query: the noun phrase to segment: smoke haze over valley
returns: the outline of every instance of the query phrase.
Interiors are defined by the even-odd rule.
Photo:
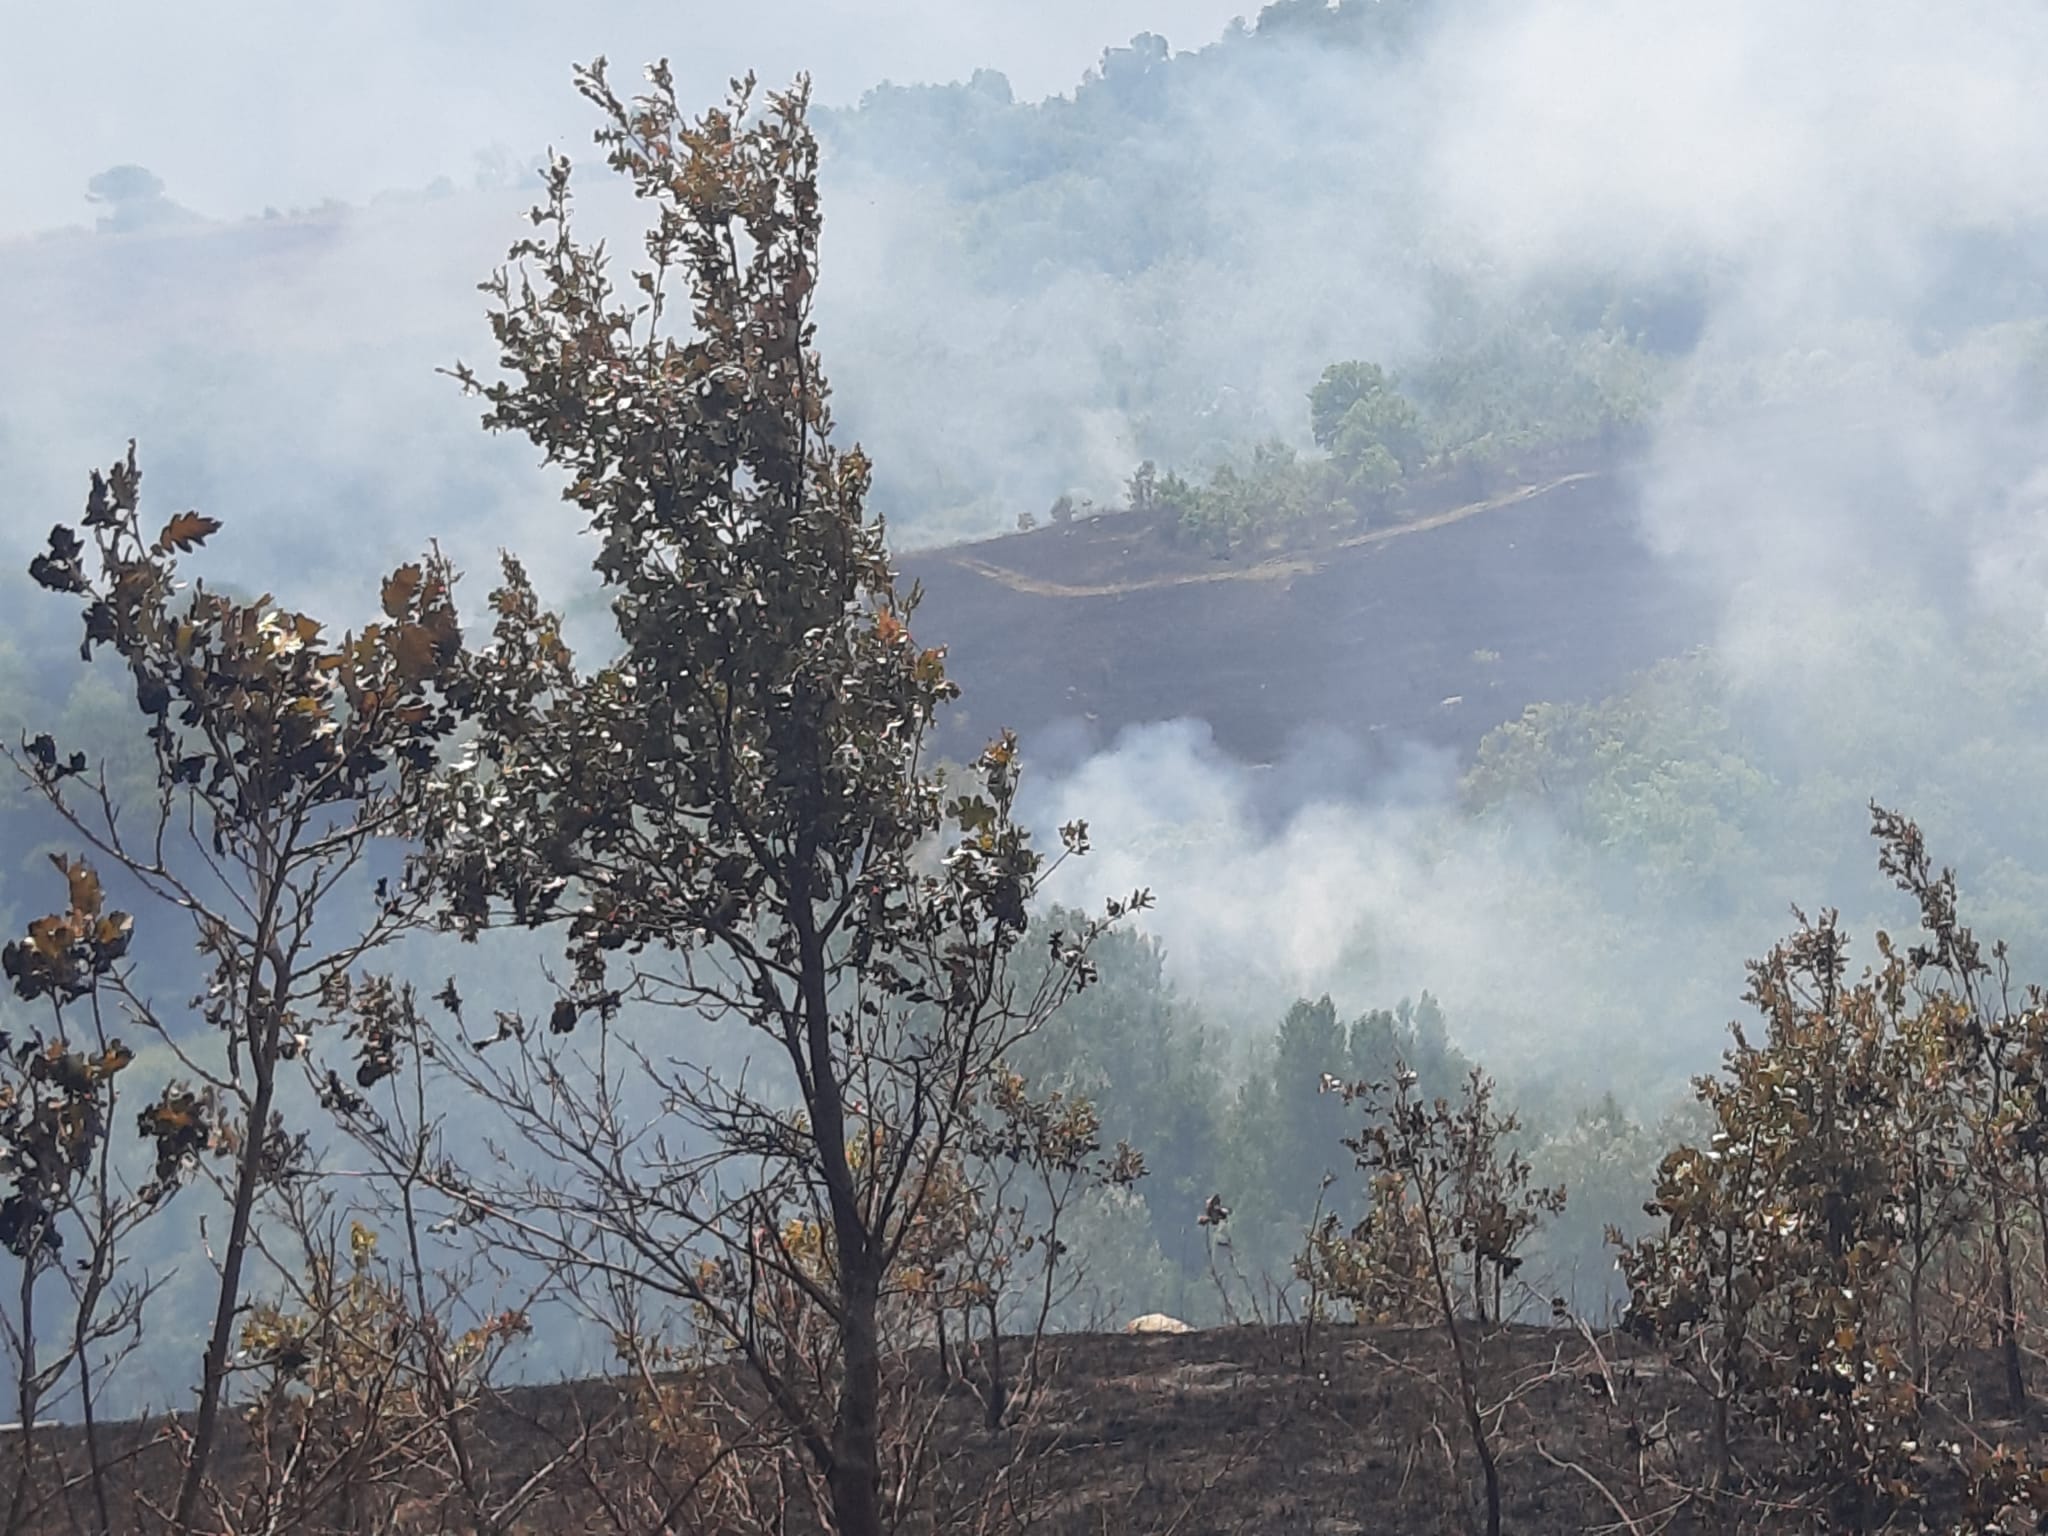
[[[2041,639],[2043,314],[2048,311],[2048,122],[2029,102],[2048,57],[2048,26],[2030,6],[1817,8],[1792,16],[1759,3],[1677,23],[1611,5],[1562,0],[1537,6],[1359,6],[1356,25],[1297,3],[1217,43],[1225,15],[1049,13],[1026,25],[969,7],[880,9],[803,35],[797,7],[702,19],[624,5],[579,22],[357,8],[316,28],[244,30],[227,10],[110,23],[88,132],[36,134],[55,109],[33,82],[6,95],[14,141],[39,143],[2,248],[0,431],[17,550],[74,497],[79,469],[134,432],[160,492],[299,550],[296,598],[334,607],[434,532],[467,569],[513,547],[564,597],[585,587],[583,546],[521,446],[479,434],[440,366],[486,353],[472,286],[515,234],[543,141],[588,159],[559,61],[567,53],[674,54],[691,96],[750,63],[771,83],[809,60],[826,105],[824,348],[843,428],[878,460],[881,504],[900,548],[999,530],[1066,490],[1112,505],[1141,457],[1195,472],[1270,435],[1306,446],[1303,396],[1326,363],[1353,355],[1412,370],[1433,354],[1521,351],[1516,367],[1639,368],[1651,382],[1645,440],[1612,474],[1727,689],[1734,727],[1768,773],[1842,782],[1820,847],[1854,852],[1861,795],[1908,793],[1967,854],[1974,806],[1940,793],[1939,762],[1889,762],[1891,701],[1953,702],[1974,634]],[[1238,970],[1234,948],[1192,916],[1267,856],[1310,883],[1258,920],[1327,937],[1250,951],[1293,956],[1276,983],[1384,997],[1433,986],[1476,1023],[1504,990],[1461,958],[1491,893],[1580,876],[1435,860],[1413,805],[1384,825],[1367,810],[1388,792],[1341,752],[1321,772],[1279,733],[1254,758],[1296,751],[1280,805],[1246,779],[1202,841],[1225,760],[1201,754],[1199,720],[1036,788],[1064,808],[1093,783],[1153,803],[1160,775],[1191,786],[1190,842],[1156,880],[1175,963]],[[121,158],[143,161],[206,218],[99,236],[37,232],[77,221],[86,177]],[[1721,953],[1658,958],[1703,989],[1677,1060],[1706,1060],[1737,981]],[[1744,933],[1763,934],[1836,866],[1831,856],[1740,892]],[[15,13],[16,56],[87,61],[82,22]],[[1367,938],[1388,858],[1428,892],[1395,938]],[[2010,696],[1951,725],[2031,751],[2044,721]],[[1098,877],[1149,876],[1137,828],[1097,811]],[[978,663],[964,710],[982,728],[1006,719],[1001,666]],[[1301,728],[1357,742],[1385,724],[1349,716],[1339,689]],[[1247,847],[1295,815],[1339,818],[1342,834]],[[1485,687],[1428,676],[1411,685],[1483,719]],[[1173,656],[1177,623],[1163,616],[1119,643]],[[1615,688],[1612,666],[1554,695],[1586,702]],[[1433,802],[1455,821],[1457,764],[1436,770]],[[1140,700],[1091,735],[1164,716]],[[589,183],[595,218],[625,217],[611,189]],[[248,538],[222,547],[230,571],[262,550]],[[1641,668],[1682,644],[1615,652]],[[1150,25],[1180,48],[1117,40]],[[355,79],[390,109],[355,112]],[[1483,588],[1442,604],[1483,614]]]

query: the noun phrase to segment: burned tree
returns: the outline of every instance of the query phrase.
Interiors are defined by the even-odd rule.
[[[454,715],[439,686],[461,650],[448,566],[437,558],[399,568],[383,583],[381,616],[344,637],[264,596],[245,602],[181,578],[179,565],[222,526],[191,510],[145,524],[133,445],[124,459],[93,479],[79,527],[56,526],[29,571],[42,587],[83,601],[83,657],[107,650],[127,671],[153,771],[147,795],[125,805],[105,772],[41,734],[8,751],[20,773],[110,876],[119,875],[150,910],[188,920],[206,979],[187,1010],[163,1003],[124,962],[129,919],[106,910],[97,873],[69,862],[70,911],[32,925],[25,944],[8,948],[7,973],[20,995],[92,996],[97,1070],[111,1084],[113,1042],[98,1043],[104,1006],[173,1055],[184,1073],[139,1115],[156,1166],[139,1199],[150,1206],[195,1176],[216,1181],[228,1209],[191,1430],[171,1520],[174,1530],[218,1527],[206,1504],[257,1239],[258,1205],[309,1171],[307,1132],[285,1120],[287,1078],[313,1064],[334,988],[364,956],[409,928],[424,911],[424,887],[402,883],[397,857],[376,872],[380,846],[412,826]],[[330,1099],[348,1094],[331,1068],[316,1084]]]
[[[1006,1056],[1088,972],[1093,924],[1052,939],[1052,964],[1026,985],[1007,966],[1048,865],[1016,819],[1017,743],[1004,736],[953,785],[928,760],[934,714],[954,695],[941,652],[911,639],[916,593],[897,589],[878,520],[867,513],[868,461],[835,448],[811,322],[820,216],[804,86],[755,106],[749,81],[724,108],[691,120],[661,66],[647,95],[622,100],[598,62],[578,82],[605,119],[598,141],[651,214],[643,263],[615,289],[602,250],[572,235],[568,162],[554,161],[536,229],[488,289],[502,375],[458,374],[486,400],[488,426],[527,434],[569,479],[565,494],[595,534],[619,649],[605,666],[581,671],[521,566],[507,559],[492,644],[468,659],[459,692],[478,730],[472,755],[426,819],[432,874],[462,932],[503,924],[561,927],[570,964],[545,1029],[512,1018],[455,1069],[513,1120],[545,1170],[478,1195],[500,1239],[552,1262],[568,1257],[631,1353],[664,1307],[695,1343],[740,1359],[780,1425],[789,1462],[835,1530],[871,1534],[916,1496],[921,1460],[886,1404],[905,1283],[927,1283],[933,1221],[950,1220],[996,1105]],[[750,1031],[746,1070],[722,1075],[676,1061],[698,1025]],[[1063,829],[1063,857],[1086,846],[1079,824]]]

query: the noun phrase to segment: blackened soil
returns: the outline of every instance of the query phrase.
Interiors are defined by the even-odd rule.
[[[1053,1342],[1043,1385],[999,1430],[987,1429],[974,1391],[923,1363],[891,1390],[898,1423],[929,1431],[922,1495],[896,1528],[913,1532],[1257,1536],[1421,1536],[1483,1529],[1484,1479],[1460,1402],[1453,1354],[1440,1328],[1225,1328],[1176,1336],[1066,1335]],[[1463,1329],[1497,1473],[1502,1530],[1534,1536],[1589,1532],[1771,1532],[1846,1529],[1842,1488],[1815,1477],[1797,1452],[1737,1422],[1732,1476],[1717,1498],[1707,1493],[1707,1399],[1679,1368],[1620,1339],[1562,1327],[1477,1328]],[[461,1421],[479,1495],[517,1511],[496,1526],[503,1536],[576,1536],[603,1531],[818,1531],[799,1473],[762,1474],[751,1493],[665,1507],[719,1441],[695,1430],[650,1439],[649,1398],[620,1383],[586,1382],[513,1391],[474,1402]],[[451,1492],[440,1441],[429,1435],[394,1446],[355,1476],[326,1479],[313,1508],[276,1527],[301,1532],[475,1532],[480,1526]],[[1925,1425],[1912,1507],[1861,1509],[1862,1529],[1985,1529],[1984,1511],[1968,1509],[1945,1443],[2042,1451],[2040,1427],[1985,1415]],[[175,1483],[177,1426],[125,1424],[105,1432],[114,1467],[106,1488],[113,1530],[156,1532]],[[92,1530],[96,1513],[75,1429],[41,1436],[47,1501],[25,1530]],[[727,1405],[722,1442],[742,1446],[772,1418],[735,1377],[715,1393]],[[242,1427],[223,1467],[228,1498],[255,1490],[265,1473]],[[1995,1399],[1987,1359],[1969,1395],[1978,1408]],[[292,1445],[286,1434],[268,1459],[275,1468]]]
[[[1416,744],[1470,757],[1484,733],[1535,703],[1599,698],[1639,670],[1708,640],[1710,616],[1703,596],[1653,554],[1640,537],[1626,471],[1608,467],[1554,475],[1467,501],[1449,495],[1382,528],[1328,530],[1308,547],[1225,559],[1176,544],[1159,520],[1117,513],[997,540],[914,553],[900,563],[926,590],[913,628],[922,644],[943,643],[964,697],[945,720],[943,746],[954,755],[968,754],[1004,726],[1020,731],[1028,748],[1068,756],[1106,748],[1129,726],[1183,718],[1205,721],[1224,752],[1251,763],[1276,763],[1309,737],[1346,737],[1371,770]]]

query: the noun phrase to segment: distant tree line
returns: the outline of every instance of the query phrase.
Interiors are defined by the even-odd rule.
[[[1408,495],[1427,486],[1447,505],[1505,490],[1518,475],[1539,473],[1575,456],[1588,463],[1609,457],[1646,424],[1659,372],[1655,358],[1618,337],[1601,335],[1566,345],[1554,337],[1538,344],[1511,333],[1469,352],[1439,356],[1404,377],[1362,360],[1331,364],[1309,394],[1309,432],[1320,454],[1306,457],[1280,439],[1258,444],[1243,462],[1220,464],[1201,482],[1142,463],[1126,484],[1126,505],[1134,512],[1167,514],[1175,537],[1222,554],[1269,547],[1402,517]]]

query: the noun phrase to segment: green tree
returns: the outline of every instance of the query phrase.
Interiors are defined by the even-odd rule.
[[[1330,365],[1310,394],[1311,426],[1314,438],[1329,454],[1345,493],[1361,504],[1378,505],[1399,488],[1404,477],[1423,467],[1427,455],[1424,428],[1420,413],[1378,365],[1355,361]]]
[[[1329,444],[1333,460],[1355,481],[1374,472],[1374,460],[1389,462],[1402,476],[1422,467],[1425,455],[1421,424],[1416,408],[1391,388],[1378,391],[1351,404],[1339,421]]]
[[[1160,503],[1160,482],[1156,465],[1150,459],[1143,461],[1133,472],[1126,482],[1126,498],[1129,511],[1143,515],[1153,512]]]
[[[1348,1064],[1348,1034],[1328,994],[1313,1001],[1298,1000],[1282,1019],[1276,1032],[1271,1071],[1274,1088],[1272,1119],[1263,1132],[1275,1175],[1273,1180],[1281,1209],[1296,1227],[1305,1222],[1325,1178],[1344,1161],[1341,1140],[1349,1119],[1342,1106],[1321,1090],[1326,1078],[1345,1075]]]
[[[1421,419],[1416,407],[1397,389],[1392,379],[1377,365],[1356,361],[1330,365],[1310,394],[1313,439],[1341,463],[1358,466],[1374,448],[1381,450],[1405,475],[1422,466],[1425,450]]]
[[[1313,440],[1327,451],[1334,443],[1339,426],[1353,406],[1390,389],[1391,384],[1384,370],[1375,364],[1355,360],[1329,364],[1310,393],[1310,422]]]
[[[1148,1217],[1152,1240],[1185,1271],[1200,1274],[1202,1247],[1196,1222],[1202,1201],[1216,1186],[1224,1121],[1221,1040],[1165,978],[1165,953],[1158,940],[1132,928],[1105,934],[1091,954],[1097,978],[1085,992],[1068,1000],[1038,1033],[1020,1047],[1015,1063],[1042,1087],[1085,1097],[1099,1113],[1105,1138],[1143,1148],[1148,1174],[1142,1195],[1132,1195]],[[1048,952],[1051,936],[1082,921],[1081,915],[1054,907],[1037,921],[1030,956]],[[1084,1262],[1098,1257],[1082,1249]]]
[[[1388,1080],[1399,1066],[1416,1073],[1420,1093],[1430,1098],[1452,1094],[1465,1079],[1473,1064],[1451,1044],[1444,1011],[1433,995],[1425,990],[1417,1000],[1403,999],[1393,1010],[1373,1010],[1354,1021],[1348,1034],[1349,1076],[1355,1080]]]

